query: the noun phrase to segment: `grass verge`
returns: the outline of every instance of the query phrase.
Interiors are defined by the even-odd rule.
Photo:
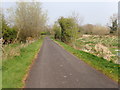
[[[29,67],[32,63],[33,59],[34,59],[36,54],[37,54],[39,50],[41,45],[42,45],[42,40],[37,40],[39,41],[36,41],[30,44],[26,47],[21,48],[20,51],[20,55],[18,56],[14,56],[14,57],[4,61],[4,59],[2,63],[3,63],[2,68],[2,77],[3,75],[2,80],[2,88],[20,88],[24,86],[23,79],[26,74]]]
[[[54,41],[61,45],[64,49],[76,56],[88,64],[93,67],[97,70],[102,72],[102,73],[106,75],[112,79],[117,82],[120,81],[120,79],[118,75],[119,75],[120,71],[120,65],[118,64],[116,64],[112,62],[106,60],[102,58],[101,58],[89,53],[75,49],[72,47],[60,41],[56,40]]]

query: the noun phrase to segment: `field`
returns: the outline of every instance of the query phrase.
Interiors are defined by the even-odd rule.
[[[118,47],[118,37],[116,36],[105,35],[101,36],[97,35],[83,35],[82,37],[78,38],[75,44],[76,44],[76,48],[83,51],[88,52],[95,55],[99,57],[103,57],[105,59],[109,61],[113,61],[115,63],[120,63],[118,60],[118,56],[119,52]]]
[[[118,82],[118,78],[119,79],[118,77],[119,69],[120,68],[119,64],[116,64],[111,61],[109,61],[101,57],[99,57],[97,56],[84,51],[76,49],[64,43],[57,40],[54,40],[66,50],[79,58],[85,62],[93,67],[99,71],[103,73],[112,79]]]
[[[3,55],[3,59],[2,72],[3,77],[2,78],[2,87],[5,88],[20,88],[24,86],[24,79],[26,74],[27,74],[29,67],[32,63],[39,50],[42,43],[42,40],[38,40],[31,43],[27,44],[21,44],[19,43],[15,44],[11,44],[4,47],[4,54],[6,55]]]

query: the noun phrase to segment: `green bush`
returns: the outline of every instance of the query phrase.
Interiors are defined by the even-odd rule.
[[[17,31],[16,30],[12,28],[7,28],[9,29],[3,30],[3,31],[2,35],[3,33],[4,44],[8,43],[12,43],[16,37],[17,33]]]
[[[13,28],[6,27],[8,28],[3,28],[2,30],[2,34],[4,41],[3,43],[5,44],[8,43],[8,44],[13,42],[15,40],[17,33],[17,31]]]
[[[12,43],[15,38],[16,38],[17,32],[15,29],[15,27],[12,27],[12,28],[8,26],[4,18],[4,17],[3,15],[2,22],[2,36],[4,40],[4,44],[8,43]]]
[[[70,43],[75,40],[76,35],[76,31],[78,31],[78,29],[76,21],[75,22],[74,18],[68,18],[60,17],[62,18],[58,19],[58,22],[61,28],[61,41],[66,43]]]
[[[61,30],[60,25],[59,27],[57,23],[55,23],[53,27],[54,34],[54,38],[57,39],[61,40]]]

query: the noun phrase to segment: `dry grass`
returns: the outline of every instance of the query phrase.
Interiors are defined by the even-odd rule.
[[[85,51],[93,54],[97,56],[102,57],[105,59],[110,60],[108,61],[112,61],[116,63],[120,63],[118,61],[118,55],[116,55],[120,52],[116,50],[118,50],[118,38],[117,36],[103,35],[104,36],[96,35],[83,35],[83,36],[78,39],[77,38],[76,46],[77,48],[83,51]]]
[[[12,44],[3,46],[3,49],[2,60],[5,60],[11,58],[15,56],[19,56],[20,54],[20,49],[24,47],[26,47],[30,44],[32,43],[25,43],[19,44],[21,43],[15,43],[17,44]]]

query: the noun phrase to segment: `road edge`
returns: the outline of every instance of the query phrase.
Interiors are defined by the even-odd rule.
[[[100,73],[101,73],[111,80],[118,85],[118,89],[120,84],[118,82],[111,78],[107,75],[102,72],[103,71],[98,70],[88,63],[87,63],[83,60],[82,60],[70,52],[68,51],[61,45],[56,41],[52,39],[51,40],[61,47],[70,54],[76,58],[82,61],[87,65],[93,69],[99,72]]]

